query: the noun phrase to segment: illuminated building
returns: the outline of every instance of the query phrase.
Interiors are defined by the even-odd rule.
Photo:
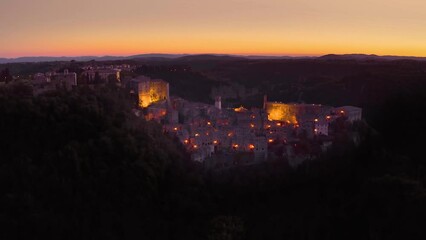
[[[170,97],[169,96],[169,83],[163,80],[159,79],[153,79],[143,76],[137,78],[132,80],[132,87],[138,95],[138,105],[144,108],[150,106],[151,104],[163,101],[169,101]]]
[[[265,96],[264,101],[264,110],[266,111],[269,121],[276,121],[285,122],[291,124],[297,125],[300,120],[304,121],[317,119],[319,116],[323,116],[332,111],[332,107],[319,104],[301,104],[291,103],[271,102],[267,102]]]
[[[147,113],[145,117],[145,118],[147,121],[151,120],[155,120],[159,122],[160,120],[161,119],[166,117],[167,113],[167,109],[161,106],[157,106],[153,105],[155,106],[151,106],[147,109]]]
[[[267,102],[265,105],[266,109],[265,109],[268,115],[268,120],[273,121],[282,121],[289,122],[293,124],[297,123],[296,112],[297,114],[296,110],[293,105],[281,103],[277,103]]]
[[[246,112],[249,110],[247,109],[242,106],[241,106],[237,108],[234,108],[234,111],[237,112]]]

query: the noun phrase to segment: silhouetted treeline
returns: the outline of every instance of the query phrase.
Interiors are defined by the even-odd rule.
[[[13,78],[8,68],[6,68],[0,71],[0,82],[8,83],[9,82],[13,80]]]

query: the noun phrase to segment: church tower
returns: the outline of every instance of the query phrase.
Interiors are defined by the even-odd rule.
[[[215,107],[220,110],[221,110],[221,97],[220,96],[216,96],[215,99]]]

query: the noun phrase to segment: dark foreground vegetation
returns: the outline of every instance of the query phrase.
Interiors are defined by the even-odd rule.
[[[371,119],[374,129],[364,124],[359,125],[362,142],[356,147],[342,137],[342,144],[337,144],[326,154],[316,161],[307,162],[297,169],[291,169],[285,162],[269,162],[255,166],[238,168],[220,172],[204,172],[201,166],[191,163],[182,149],[171,139],[163,135],[159,125],[136,118],[131,111],[131,101],[125,92],[112,86],[107,86],[94,90],[82,88],[69,92],[57,91],[31,98],[31,89],[21,84],[10,84],[0,88],[0,239],[307,239],[369,239],[373,240],[396,239],[426,239],[426,199],[426,163],[424,155],[425,118],[423,113],[426,101],[421,86],[407,94],[394,94],[377,104]]]

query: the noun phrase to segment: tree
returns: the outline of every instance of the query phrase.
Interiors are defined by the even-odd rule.
[[[94,78],[94,82],[95,84],[99,84],[103,83],[103,81],[100,76],[99,72],[96,71],[95,74]]]
[[[213,219],[210,224],[210,231],[208,239],[211,240],[233,240],[244,239],[244,235],[245,231],[243,221],[239,217],[233,216],[218,216]]]
[[[5,82],[7,83],[13,80],[13,78],[11,74],[10,73],[9,68],[6,68],[0,72],[0,82]]]

